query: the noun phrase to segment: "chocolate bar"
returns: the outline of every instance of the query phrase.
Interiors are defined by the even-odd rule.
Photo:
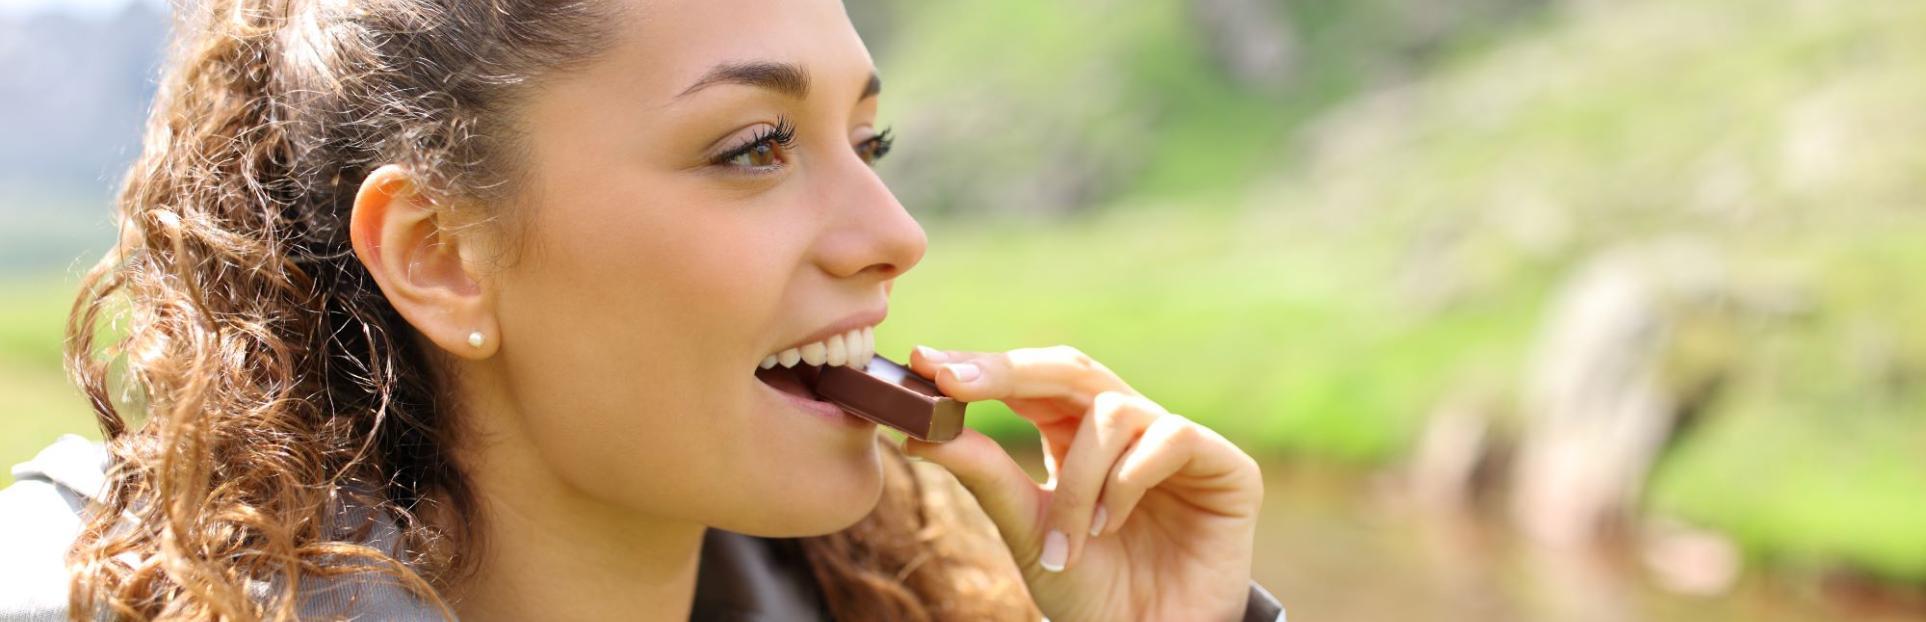
[[[826,366],[811,379],[811,388],[818,396],[868,420],[897,429],[918,440],[940,442],[953,439],[962,432],[966,404],[942,394],[933,382],[923,378],[908,368],[881,356],[874,356],[864,372],[843,366]]]

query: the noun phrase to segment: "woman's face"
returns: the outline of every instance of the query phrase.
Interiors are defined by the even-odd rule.
[[[767,536],[822,534],[850,525],[871,510],[882,488],[874,425],[839,422],[799,410],[753,375],[764,357],[844,322],[880,323],[892,280],[920,261],[927,238],[870,167],[877,103],[872,61],[838,0],[739,2],[691,0],[625,4],[614,46],[587,65],[548,79],[517,114],[528,143],[525,251],[492,277],[500,335],[491,392],[506,402],[495,425],[572,490],[623,509]],[[793,131],[787,147],[770,135]]]

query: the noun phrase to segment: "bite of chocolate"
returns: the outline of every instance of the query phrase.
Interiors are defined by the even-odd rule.
[[[923,378],[904,366],[881,356],[875,356],[864,371],[842,366],[823,367],[800,373],[802,379],[819,398],[836,404],[853,414],[902,431],[910,437],[929,442],[941,442],[954,439],[961,433],[967,404],[943,394],[931,380]]]

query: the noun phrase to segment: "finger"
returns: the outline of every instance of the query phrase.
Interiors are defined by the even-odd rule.
[[[1038,397],[1010,397],[996,398],[1011,408],[1014,413],[1036,425],[1042,437],[1045,458],[1053,482],[1055,478],[1056,465],[1067,451],[1082,418],[1089,408],[1089,399],[1081,396],[1064,399],[1061,392],[1044,392]],[[954,383],[961,377],[941,373],[946,364],[963,364],[968,366],[974,379],[983,372],[979,359],[992,357],[1009,358],[1002,354],[933,349],[926,346],[918,346],[911,352],[910,363],[912,371],[937,381],[939,388],[948,387],[945,392],[953,396]],[[1018,359],[1037,358],[1025,352],[1055,351],[1055,355],[1068,362],[1077,363],[1081,354],[1067,347],[1010,352]],[[1115,377],[1106,368],[1103,373]]]
[[[1096,397],[1091,413],[1083,418],[1081,427],[1071,444],[1050,499],[1049,528],[1042,562],[1046,570],[1060,571],[1074,564],[1079,558],[1085,542],[1097,526],[1094,515],[1110,472],[1133,441],[1163,413],[1163,408],[1147,398],[1114,392],[1103,392]],[[1063,558],[1055,558],[1050,543],[1060,537],[1067,545]]]
[[[1030,398],[1052,398],[1070,401],[1077,412],[1086,410],[1096,395],[1107,390],[1131,394],[1138,393],[1109,369],[1077,349],[1066,345],[1042,348],[1025,348],[996,353],[937,350],[919,347],[912,357],[912,369],[927,377],[932,377],[944,393],[962,401],[999,400]]]
[[[1040,519],[1045,493],[999,444],[974,429],[965,428],[959,437],[943,443],[929,443],[906,437],[903,447],[904,454],[934,462],[950,471],[971,494],[996,526],[1020,566],[1034,564],[1041,554]]]
[[[1102,503],[1107,517],[1099,536],[1115,532],[1123,528],[1146,493],[1178,475],[1202,483],[1222,482],[1222,489],[1228,491],[1254,491],[1261,496],[1261,477],[1253,460],[1220,435],[1175,413],[1167,413],[1155,419],[1115,465],[1104,484]]]

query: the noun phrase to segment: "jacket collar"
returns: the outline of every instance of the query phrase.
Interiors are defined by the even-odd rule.
[[[792,539],[762,538],[712,528],[707,531],[702,548],[696,592],[691,614],[691,620],[789,621],[828,620],[826,604],[798,542]]]

